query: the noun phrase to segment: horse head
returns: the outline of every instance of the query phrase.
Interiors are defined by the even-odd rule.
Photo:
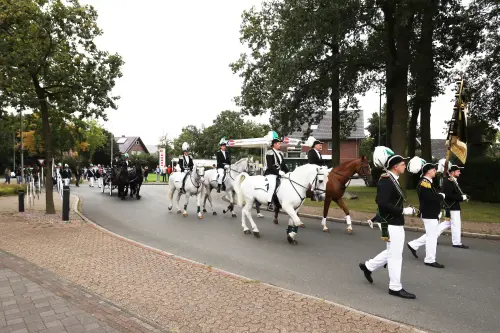
[[[359,159],[356,160],[356,166],[357,172],[360,177],[362,177],[365,182],[365,183],[368,187],[371,183],[372,181],[371,168],[368,159],[366,155],[362,155]]]
[[[202,166],[197,165],[195,168],[195,175],[196,179],[198,179],[200,183],[203,183],[204,181],[205,172],[205,168]]]
[[[328,171],[327,167],[323,166],[318,166],[314,164],[306,164],[296,168],[294,171],[288,174],[288,178],[299,184],[306,192],[309,191],[313,192],[313,194],[323,200],[324,200],[326,187],[326,182],[328,175]]]
[[[317,167],[317,173],[315,179],[311,185],[311,192],[312,190],[314,196],[320,201],[324,201],[326,196],[326,187],[329,171],[327,167],[325,166],[320,166],[322,167]]]
[[[247,157],[239,160],[233,165],[232,170],[237,172],[239,173],[248,171],[248,168],[249,158]]]

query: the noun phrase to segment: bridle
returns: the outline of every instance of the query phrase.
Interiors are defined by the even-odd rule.
[[[326,191],[318,188],[318,180],[321,184],[322,181],[317,178],[321,175],[324,176],[321,169],[320,171],[317,171],[316,175],[312,182],[307,187],[295,181],[290,178],[291,175],[287,177],[281,177],[289,180],[292,186],[292,187],[301,200],[300,206],[303,203],[306,197],[302,197],[295,186],[296,184],[307,191],[308,189],[312,188],[311,190],[315,193],[318,192],[322,192],[326,193]],[[314,188],[310,185],[314,184]]]
[[[362,161],[361,160],[361,165],[359,170],[357,173],[360,174],[360,172],[359,171],[363,171],[361,176],[365,182],[365,183],[368,187],[369,183],[367,177],[368,173],[365,167],[370,171],[370,167],[368,162]],[[332,169],[332,172],[344,178],[348,179],[348,180],[345,185],[342,185],[344,189],[348,187],[350,183],[351,180],[353,179],[352,176],[347,176],[343,174],[340,173],[334,169]],[[334,178],[336,180],[340,183],[335,177]]]
[[[193,173],[190,173],[190,178],[191,182],[193,185],[197,190],[198,193],[198,190],[202,184],[201,177],[204,176],[204,171],[203,174],[201,174],[197,171],[199,171],[199,168],[196,168],[196,174],[198,177],[197,182],[198,180],[198,184],[197,186],[193,180]]]

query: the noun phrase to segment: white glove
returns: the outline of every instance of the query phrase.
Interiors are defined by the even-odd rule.
[[[403,208],[403,214],[406,215],[413,215],[414,213],[414,209],[411,207],[407,207]]]
[[[443,193],[439,193],[443,198],[444,200],[445,198],[445,194]]]
[[[225,164],[227,165],[224,165],[224,169],[227,169],[225,170],[229,169],[229,165]]]
[[[464,201],[468,201],[468,199],[467,195],[462,195],[463,202]]]
[[[285,177],[285,172],[280,170],[279,173],[279,175],[283,177],[284,175]]]

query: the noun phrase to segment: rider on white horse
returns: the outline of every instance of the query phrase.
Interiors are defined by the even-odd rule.
[[[183,157],[179,160],[178,164],[181,170],[181,172],[185,173],[184,178],[183,176],[182,186],[180,190],[180,193],[185,194],[185,186],[186,180],[188,176],[193,169],[194,167],[194,163],[192,158],[189,154],[189,144],[185,141],[182,145],[183,153]]]
[[[274,211],[273,198],[275,194],[278,178],[283,176],[290,171],[284,162],[284,157],[280,150],[281,143],[282,141],[277,137],[273,139],[271,143],[271,149],[268,150],[266,154],[266,164],[267,168],[264,174],[269,182],[268,197],[268,211]]]
[[[224,182],[225,178],[226,172],[231,166],[231,160],[230,153],[227,151],[226,140],[224,136],[219,142],[220,146],[220,150],[216,152],[217,164],[217,183],[218,181],[217,193],[220,193],[221,189],[226,190]]]

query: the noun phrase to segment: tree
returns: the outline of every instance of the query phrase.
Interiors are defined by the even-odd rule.
[[[105,110],[109,108],[116,109],[115,101],[119,98],[110,94],[116,79],[121,76],[120,69],[123,63],[121,57],[98,49],[94,42],[95,38],[102,34],[96,23],[97,13],[93,7],[80,5],[78,0],[42,0],[38,1],[28,0],[0,0],[2,10],[0,36],[0,61],[4,66],[0,66],[0,105],[9,105],[19,110],[28,108],[37,109],[40,113],[42,121],[42,134],[47,164],[46,174],[51,174],[51,162],[53,154],[52,135],[58,132],[51,130],[51,120],[55,117],[64,117],[77,114],[80,119],[93,117],[106,119]],[[47,177],[46,213],[55,214],[51,179]]]
[[[198,155],[204,144],[202,139],[203,127],[199,129],[194,125],[189,125],[181,129],[181,133],[173,142],[172,156],[181,156],[183,152],[182,149],[182,144],[186,141],[190,147],[190,151],[195,158]]]
[[[106,143],[109,138],[104,135],[103,129],[97,122],[96,120],[92,120],[87,122],[87,128],[84,137],[85,142],[88,144],[88,149],[90,156],[94,156],[94,154],[97,150],[99,148],[103,147]]]
[[[249,52],[241,55],[239,60],[231,64],[232,70],[243,78],[243,85],[240,96],[236,100],[245,114],[258,115],[270,110],[270,122],[273,129],[287,135],[296,130],[301,130],[303,125],[318,123],[329,108],[332,112],[332,158],[335,165],[340,162],[340,128],[353,129],[354,123],[352,118],[344,117],[349,113],[341,113],[341,109],[357,109],[357,100],[354,95],[365,90],[366,86],[359,84],[361,64],[365,63],[362,58],[366,53],[361,37],[364,28],[356,23],[361,12],[357,2],[347,0],[310,2],[304,2],[293,0],[263,2],[261,10],[251,9],[243,13],[243,21],[241,31],[241,41],[247,44]]]

